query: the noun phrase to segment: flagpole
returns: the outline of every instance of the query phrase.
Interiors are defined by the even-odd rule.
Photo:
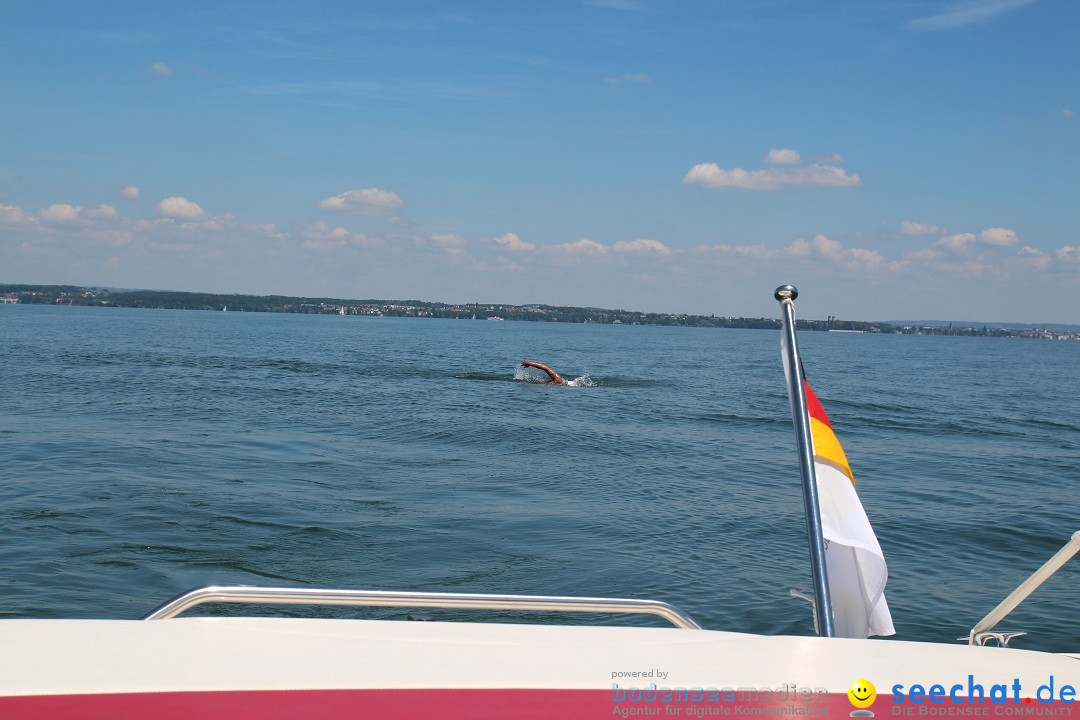
[[[799,293],[793,285],[785,285],[776,289],[774,296],[781,306],[786,365],[792,370],[788,374],[789,394],[792,404],[794,426],[798,445],[815,598],[816,625],[821,636],[834,638],[835,634],[831,597],[827,577],[827,570],[816,476],[813,459],[811,430],[801,367],[795,334],[794,301]]]

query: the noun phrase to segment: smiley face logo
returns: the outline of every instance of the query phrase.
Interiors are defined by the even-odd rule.
[[[876,697],[876,690],[873,684],[865,679],[859,679],[849,687],[848,692],[849,701],[857,708],[866,708],[873,704]]]

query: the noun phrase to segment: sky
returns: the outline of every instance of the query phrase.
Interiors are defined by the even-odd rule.
[[[799,316],[859,320],[929,319],[1080,324],[1080,8],[1075,0],[650,0],[250,2],[3,1],[0,5],[0,283],[66,284],[208,292],[575,306],[748,317],[779,316],[772,290],[788,282],[800,288]]]

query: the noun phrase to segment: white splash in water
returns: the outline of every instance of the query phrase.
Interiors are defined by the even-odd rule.
[[[532,371],[530,368],[518,366],[514,372],[514,380],[540,384],[550,384],[550,381],[546,374],[542,374],[537,371]],[[594,387],[598,385],[587,373],[565,383],[571,387]]]

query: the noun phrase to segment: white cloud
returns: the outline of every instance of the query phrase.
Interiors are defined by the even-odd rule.
[[[772,164],[797,164],[801,162],[801,156],[796,150],[790,149],[770,149],[766,157],[765,162]]]
[[[861,248],[844,248],[842,243],[826,236],[818,234],[809,242],[800,238],[791,243],[785,250],[790,256],[805,257],[815,254],[828,260],[837,262],[848,268],[867,268],[885,265],[885,258],[878,251]]]
[[[159,75],[168,76],[174,72],[173,68],[162,62],[154,62],[151,66],[152,71]]]
[[[914,28],[932,30],[956,28],[979,22],[987,21],[1001,14],[1037,1],[1038,0],[960,0],[951,3],[936,14],[911,21],[909,25]]]
[[[511,232],[500,237],[494,238],[494,242],[499,246],[513,252],[522,252],[534,250],[536,246],[531,243],[523,241],[516,234]]]
[[[93,219],[115,219],[119,218],[119,212],[113,207],[106,204],[100,204],[95,208],[88,209],[83,214],[86,218]]]
[[[1035,267],[1040,270],[1045,270],[1050,264],[1051,258],[1040,250],[1030,246],[1025,246],[1017,253],[1022,261]]]
[[[822,156],[818,156],[815,158],[816,162],[823,164],[841,164],[847,161],[843,155],[836,153],[831,154]]]
[[[959,233],[940,238],[937,242],[936,245],[947,247],[955,250],[960,249],[975,242],[977,238],[973,233]]]
[[[551,246],[550,249],[554,251],[574,254],[593,255],[600,255],[608,252],[608,247],[603,244],[584,238],[577,241],[564,243]]]
[[[1011,246],[1017,244],[1019,240],[1015,232],[1010,229],[999,227],[995,227],[984,230],[980,234],[981,241],[987,244],[998,246]]]
[[[936,225],[919,223],[905,220],[900,223],[900,229],[901,233],[911,235],[921,235],[941,233],[944,229]]]
[[[362,216],[393,216],[395,208],[404,206],[404,202],[395,192],[387,191],[377,188],[365,188],[348,191],[323,200],[318,203],[318,208],[343,211]]]
[[[817,235],[811,243],[813,248],[822,256],[835,258],[841,253],[842,249],[841,243],[826,236],[822,235]]]
[[[787,185],[810,185],[839,187],[861,185],[861,179],[857,173],[848,174],[841,168],[829,165],[816,164],[805,166],[749,171],[739,168],[728,170],[721,169],[714,163],[701,163],[692,167],[683,180],[683,184],[695,184],[717,188],[735,188],[759,191],[768,191],[777,190]]]
[[[124,185],[117,188],[120,195],[126,199],[133,200],[139,199],[141,195],[141,191],[137,186],[131,185]]]
[[[1080,246],[1063,246],[1054,252],[1061,261],[1080,262]]]
[[[87,221],[104,220],[115,220],[121,217],[119,213],[114,207],[104,204],[99,204],[96,208],[85,209],[80,206],[60,203],[51,205],[40,212],[40,217],[47,222],[58,223],[83,223]]]
[[[1062,107],[1059,111],[1061,115],[1071,118],[1075,116],[1075,111],[1070,108]]]
[[[812,248],[810,244],[802,238],[799,238],[794,241],[786,248],[786,252],[797,257],[805,257],[811,254]]]
[[[323,220],[302,229],[301,234],[305,239],[303,243],[305,248],[320,250],[329,250],[344,247],[348,245],[368,245],[374,242],[361,233],[354,233],[343,227],[331,227]]]
[[[160,217],[187,220],[193,220],[203,217],[205,214],[202,208],[197,204],[179,196],[167,197],[158,203],[157,210]]]
[[[636,239],[632,241],[621,241],[614,243],[612,247],[615,252],[632,253],[647,253],[654,252],[662,254],[670,254],[672,250],[661,242],[653,239]]]
[[[37,222],[33,216],[16,206],[0,204],[0,224],[11,225],[31,225]]]
[[[309,238],[330,239],[337,239],[350,237],[351,233],[343,227],[330,228],[326,222],[321,221],[302,230],[302,235]]]
[[[876,265],[884,262],[884,258],[879,252],[872,250],[860,248],[851,248],[846,251],[853,260],[866,265]]]
[[[49,222],[56,222],[61,223],[76,222],[79,218],[79,214],[82,208],[68,204],[53,204],[40,213],[41,218]]]

